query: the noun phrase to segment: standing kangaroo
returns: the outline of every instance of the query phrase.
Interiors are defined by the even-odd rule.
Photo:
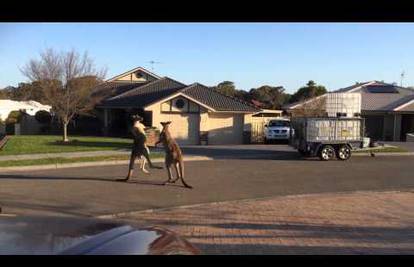
[[[184,167],[182,151],[176,142],[172,137],[169,131],[169,126],[171,121],[167,122],[160,122],[163,127],[162,131],[161,131],[159,139],[156,144],[162,143],[164,147],[165,151],[165,164],[167,169],[168,175],[168,180],[164,183],[175,183],[180,178],[184,186],[188,188],[193,188],[184,181]],[[177,177],[173,180],[171,167],[174,166]]]

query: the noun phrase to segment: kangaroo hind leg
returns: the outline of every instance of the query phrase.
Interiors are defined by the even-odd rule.
[[[181,175],[179,171],[179,164],[178,162],[174,164],[174,168],[176,172],[176,178],[170,182],[175,183],[181,176]]]

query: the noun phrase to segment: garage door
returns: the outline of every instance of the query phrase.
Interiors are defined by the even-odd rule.
[[[199,143],[199,118],[200,118],[199,114],[170,114],[168,119],[172,122],[169,128],[172,136],[180,145],[194,145]]]
[[[381,140],[383,139],[384,125],[384,116],[370,115],[368,116],[364,116],[365,120],[365,127],[366,135],[374,140]]]
[[[209,144],[242,144],[243,140],[243,134],[244,116],[241,114],[209,114],[209,129],[208,140]]]

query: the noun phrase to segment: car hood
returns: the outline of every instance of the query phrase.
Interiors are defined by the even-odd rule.
[[[144,227],[140,227],[119,222],[88,218],[68,217],[33,216],[29,217],[0,217],[0,254],[20,254],[29,255],[38,254],[42,255],[53,254],[79,255],[88,254],[110,255],[129,254],[199,254],[199,250],[187,241],[168,229],[154,226]]]

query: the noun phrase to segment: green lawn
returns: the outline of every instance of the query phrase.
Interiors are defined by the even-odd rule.
[[[40,165],[57,164],[71,163],[84,162],[110,161],[119,160],[129,160],[129,155],[115,155],[111,156],[102,156],[88,157],[68,158],[64,158],[60,157],[54,158],[36,159],[30,160],[18,160],[4,161],[0,161],[0,167],[26,166]],[[160,158],[164,157],[164,154],[159,152],[154,152],[150,154],[150,159],[156,158]]]
[[[37,135],[35,136],[23,135],[21,136],[12,136],[6,145],[0,152],[0,156],[3,155],[31,154],[40,153],[51,153],[68,152],[91,151],[109,150],[128,149],[131,147],[132,139],[118,138],[96,137],[72,136],[70,138],[71,142],[67,144],[60,143],[62,136]]]
[[[368,150],[357,150],[353,152],[356,153],[367,153],[371,152],[376,153],[385,153],[402,152],[409,152],[409,151],[403,148],[399,147],[385,147],[383,148],[376,148]]]

